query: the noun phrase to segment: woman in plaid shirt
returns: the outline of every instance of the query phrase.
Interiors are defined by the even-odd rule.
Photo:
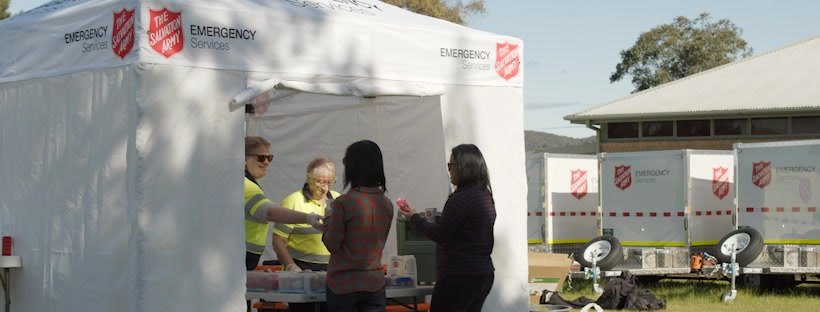
[[[327,270],[327,288],[326,292],[328,311],[352,311],[367,312],[384,311],[386,305],[384,272],[381,263],[381,256],[392,221],[394,212],[391,200],[384,195],[386,191],[386,181],[383,166],[382,154],[377,144],[367,139],[351,144],[347,149],[343,162],[344,166],[344,187],[350,186],[349,191],[335,199],[330,206],[330,211],[325,214],[326,221],[322,240],[331,254]]]

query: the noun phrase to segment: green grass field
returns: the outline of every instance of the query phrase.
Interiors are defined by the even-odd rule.
[[[679,280],[666,279],[640,287],[649,289],[653,295],[667,300],[667,309],[662,311],[676,312],[681,311],[734,311],[741,312],[764,311],[820,311],[820,284],[802,284],[792,290],[766,291],[744,288],[738,288],[738,293],[735,300],[727,303],[721,302],[721,295],[729,290],[732,285],[727,281]],[[593,292],[591,282],[586,280],[574,280],[570,289],[566,283],[560,295],[569,301],[583,296],[594,299],[598,297]],[[605,281],[599,285],[605,285]]]

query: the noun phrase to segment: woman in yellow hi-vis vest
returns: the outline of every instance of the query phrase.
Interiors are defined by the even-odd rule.
[[[329,260],[330,254],[322,240],[323,231],[306,224],[288,224],[276,223],[273,229],[272,244],[278,259],[287,271],[298,272],[304,269],[315,271],[326,271]],[[331,189],[336,180],[336,166],[328,157],[315,157],[308,165],[306,169],[306,180],[301,189],[289,195],[282,200],[281,205],[286,208],[307,213],[314,213],[325,216],[325,211],[333,200],[341,194]],[[289,312],[312,312],[316,311],[327,312],[327,307],[325,303],[321,303],[318,311],[313,303],[289,303]]]
[[[280,207],[266,197],[257,181],[267,175],[270,164],[274,157],[271,151],[271,143],[262,137],[248,136],[245,140],[245,169],[244,192],[245,229],[246,241],[246,269],[250,271],[256,268],[264,250],[269,226],[268,222],[295,224],[305,223],[321,228],[320,216],[316,214],[308,214]]]

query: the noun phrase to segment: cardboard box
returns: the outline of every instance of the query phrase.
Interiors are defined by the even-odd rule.
[[[559,292],[569,272],[573,261],[567,254],[547,253],[531,253],[528,254],[528,262],[529,266],[528,273],[528,280],[531,304],[538,304],[541,293],[545,290]]]

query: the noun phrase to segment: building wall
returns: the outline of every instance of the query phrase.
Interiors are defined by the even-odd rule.
[[[731,150],[734,143],[767,142],[778,141],[813,139],[820,139],[820,135],[812,136],[786,136],[754,137],[732,138],[716,138],[712,137],[696,139],[682,139],[678,138],[662,139],[628,139],[608,140],[599,144],[599,152],[625,152],[644,151],[665,150],[688,149],[723,150]]]

